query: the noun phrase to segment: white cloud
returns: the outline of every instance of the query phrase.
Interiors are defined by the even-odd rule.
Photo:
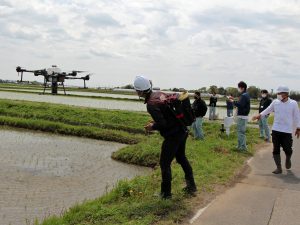
[[[129,0],[89,0],[85,1],[73,0],[30,0],[26,1],[16,0],[0,0],[0,30],[1,68],[0,79],[16,79],[15,66],[19,64],[28,67],[42,68],[54,64],[60,65],[64,68],[88,70],[96,74],[90,81],[93,86],[102,85],[116,86],[129,83],[138,74],[145,74],[152,78],[156,86],[167,87],[179,86],[189,88],[194,88],[216,84],[220,86],[234,86],[240,80],[244,80],[250,84],[271,89],[282,83],[289,85],[292,89],[299,89],[300,29],[300,2],[293,0],[260,0],[246,1],[228,0],[194,1],[172,0]]]

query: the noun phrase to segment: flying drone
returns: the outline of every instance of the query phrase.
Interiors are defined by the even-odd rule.
[[[58,88],[58,82],[59,84],[60,82],[63,87],[64,93],[66,95],[65,87],[64,84],[65,80],[70,79],[74,79],[72,80],[78,79],[82,79],[84,82],[84,88],[88,88],[86,87],[86,83],[90,78],[91,74],[87,74],[81,77],[76,76],[80,73],[88,73],[85,71],[76,71],[76,70],[69,72],[62,72],[60,68],[59,69],[56,65],[52,65],[52,67],[47,69],[33,70],[28,70],[21,67],[20,66],[16,67],[16,71],[18,72],[18,76],[21,75],[21,78],[19,82],[23,82],[23,74],[24,72],[33,73],[35,77],[36,76],[44,76],[44,82],[43,87],[44,85],[43,95],[45,92],[46,88],[50,82],[51,86],[51,93],[53,94],[57,94]]]

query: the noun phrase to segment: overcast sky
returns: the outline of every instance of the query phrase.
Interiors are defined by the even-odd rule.
[[[300,2],[295,0],[159,0],[61,0],[0,0],[0,79],[18,79],[15,68],[18,64],[29,69],[42,69],[54,64],[66,70],[87,70],[93,73],[89,86],[118,86],[132,83],[135,75],[145,75],[153,80],[154,85],[162,88],[181,87],[189,89],[213,85],[228,87],[235,86],[241,79],[250,85],[270,89],[282,85],[288,85],[291,89],[300,90]],[[26,79],[35,80],[34,75],[26,75]]]

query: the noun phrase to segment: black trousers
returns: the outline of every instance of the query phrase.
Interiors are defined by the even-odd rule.
[[[293,142],[292,135],[293,134],[276,131],[273,130],[272,133],[273,151],[273,155],[279,155],[280,153],[280,148],[282,147],[286,155],[292,155],[293,151],[292,148]]]
[[[170,137],[166,137],[162,145],[161,153],[160,158],[160,163],[162,178],[161,189],[161,193],[166,195],[170,195],[171,193],[171,182],[172,178],[171,167],[171,163],[175,157],[177,159],[176,160],[181,166],[185,174],[185,179],[190,181],[194,183],[193,173],[192,168],[189,162],[186,157],[185,152],[186,140],[188,136],[187,132],[183,132],[176,135]]]

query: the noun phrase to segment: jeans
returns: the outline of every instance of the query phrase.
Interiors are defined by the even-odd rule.
[[[227,117],[232,117],[233,115],[233,109],[227,109]]]
[[[202,139],[200,140],[204,139],[204,135],[202,127],[203,121],[203,117],[197,117],[195,122],[193,122],[192,127],[194,135],[195,138],[198,139]]]
[[[171,195],[171,182],[172,178],[171,167],[171,163],[175,157],[177,159],[176,160],[181,166],[185,174],[185,178],[186,180],[194,183],[194,180],[192,168],[188,160],[185,155],[185,150],[186,140],[188,136],[188,133],[181,133],[170,137],[166,137],[164,141],[163,141],[160,158],[160,163],[162,178],[161,189],[161,193],[163,196],[167,196]]]
[[[248,150],[247,149],[246,142],[246,126],[248,121],[247,119],[237,118],[237,128],[238,144],[238,149],[244,151]]]
[[[293,152],[292,145],[293,147],[293,140],[292,135],[293,134],[276,131],[273,130],[272,133],[273,151],[273,155],[280,155],[280,148],[282,147],[285,154],[291,156]]]
[[[209,109],[209,120],[214,120],[215,118],[216,107],[210,106]]]
[[[265,117],[261,117],[259,121],[260,137],[264,138],[265,137],[269,142],[271,138],[270,136],[270,132],[268,124],[268,118],[266,115]]]

